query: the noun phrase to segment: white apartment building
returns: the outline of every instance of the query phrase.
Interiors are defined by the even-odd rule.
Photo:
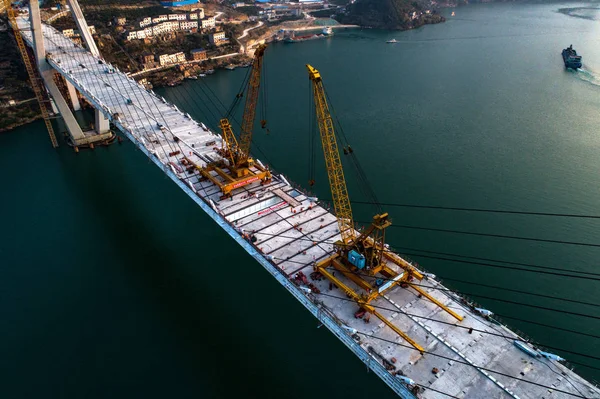
[[[189,19],[192,20],[202,19],[206,17],[205,16],[203,8],[199,8],[195,10],[194,10],[190,13],[189,14]]]
[[[148,27],[142,30],[128,32],[126,39],[129,40],[142,39],[149,38],[153,36],[153,29],[150,27]]]
[[[162,34],[176,31],[180,29],[180,22],[178,21],[167,21],[156,25],[151,29],[153,29],[153,33],[154,35],[158,35]]]
[[[186,30],[197,29],[198,27],[198,21],[184,21],[180,22],[180,29],[182,30]]]
[[[156,23],[154,24],[161,22],[168,21],[168,15],[160,15],[157,17],[152,18],[152,23]]]
[[[168,19],[172,21],[172,20],[179,21],[183,21],[187,19],[187,15],[185,14],[170,14],[168,17]]]
[[[202,27],[203,29],[207,29],[214,28],[215,26],[215,18],[213,17],[206,17],[201,20],[202,22]]]
[[[185,55],[182,51],[177,53],[171,54],[164,54],[159,56],[159,59],[160,65],[165,65],[172,64],[180,62],[185,62],[186,60]]]
[[[151,17],[145,17],[139,24],[140,28],[143,28],[152,24],[153,22]]]
[[[220,31],[222,32],[215,32],[209,35],[209,40],[211,44],[216,45],[217,45],[226,40],[225,33],[225,32]]]

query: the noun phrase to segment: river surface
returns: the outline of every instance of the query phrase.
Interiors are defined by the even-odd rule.
[[[0,397],[5,398],[222,398],[226,397],[343,398],[390,397],[394,395],[253,260],[130,143],[75,154],[64,145],[53,152],[42,123],[34,123],[0,136],[0,212],[2,224],[0,231]],[[600,52],[598,46],[600,11],[597,4],[553,3],[549,4],[484,4],[444,10],[448,22],[403,33],[371,30],[339,32],[333,37],[300,44],[272,44],[266,53],[267,115],[269,133],[257,128],[255,155],[305,187],[309,177],[309,84],[304,64],[309,63],[319,69],[345,134],[381,202],[600,215]],[[433,251],[599,273],[600,247],[506,239],[398,227],[390,228],[388,242],[403,252]],[[395,224],[585,243],[600,244],[600,220],[431,210],[386,206]],[[598,304],[598,281],[411,256],[427,269],[442,277]],[[447,280],[446,285],[480,297],[478,303],[500,314],[591,334],[600,332],[599,308]],[[231,71],[220,71],[204,80],[157,91],[200,120],[215,128],[221,107],[211,91],[228,107],[248,70]],[[599,340],[512,319],[505,321],[544,344],[600,358]],[[584,58],[583,71],[565,71],[559,51],[571,43]],[[318,140],[315,194],[325,199],[330,196]],[[352,199],[366,201],[349,167],[347,173]],[[572,361],[600,367],[599,360],[558,351]],[[367,221],[374,211],[370,206],[355,205],[356,220]],[[599,370],[577,367],[588,378],[600,379]],[[539,309],[524,304],[591,315],[585,317]]]

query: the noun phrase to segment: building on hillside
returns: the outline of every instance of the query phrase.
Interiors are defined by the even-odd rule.
[[[127,19],[124,17],[116,17],[115,20],[115,24],[119,26],[123,26],[127,23]]]
[[[153,33],[155,35],[159,35],[167,33],[176,31],[180,29],[180,22],[178,21],[167,21],[156,25],[152,27]]]
[[[152,18],[152,23],[156,24],[160,22],[168,21],[168,15],[159,15],[159,16]]]
[[[186,60],[185,55],[182,51],[177,53],[171,54],[166,54],[160,55],[159,60],[161,66],[166,65],[178,63],[187,61]]]
[[[207,59],[207,53],[205,49],[199,48],[201,49],[194,49],[190,51],[191,59],[196,61],[205,60]]]
[[[202,29],[210,29],[214,28],[216,24],[215,19],[215,17],[206,17],[201,20],[202,24]]]
[[[187,19],[187,15],[185,14],[170,14],[168,17],[169,20],[183,21]]]
[[[231,6],[234,8],[238,8],[241,7],[250,6],[243,2],[237,2],[239,3],[235,3]]]
[[[152,53],[144,53],[140,58],[142,64],[149,64],[154,62],[155,60],[155,55]]]
[[[225,32],[221,31],[217,31],[219,32],[214,32],[209,35],[209,42],[214,45],[218,46],[223,44],[227,42],[228,41],[226,37],[225,36]]]
[[[73,29],[64,29],[66,30],[62,30],[62,34],[66,37],[70,38],[75,36],[75,33]]]
[[[89,25],[88,27],[90,34],[94,35],[96,34],[96,30],[94,25]]]
[[[152,18],[150,17],[146,17],[142,19],[143,20],[139,22],[139,27],[142,28],[143,28],[152,24]]]
[[[183,30],[193,30],[198,28],[198,21],[181,21],[180,24],[180,29]]]

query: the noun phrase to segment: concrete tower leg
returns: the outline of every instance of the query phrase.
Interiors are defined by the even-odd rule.
[[[69,133],[74,143],[85,138],[85,137],[79,125],[75,119],[60,91],[54,81],[53,71],[45,59],[46,54],[45,50],[39,5],[38,1],[31,1],[29,5],[30,13],[30,20],[33,42],[33,48],[39,72],[45,85],[53,100],[56,107],[63,118],[67,127]]]
[[[68,81],[66,81],[66,87],[67,87],[71,103],[72,106],[74,111],[78,111],[81,110],[81,105],[79,99],[77,95],[77,92],[74,86]]]
[[[96,108],[95,113],[95,129],[98,134],[101,134],[109,132],[110,128],[109,120],[105,118],[104,114],[98,110]]]
[[[71,10],[71,12],[79,30],[81,36],[89,51],[97,58],[101,58],[100,53],[94,41],[82,11],[79,5],[77,0],[66,0]]]
[[[108,122],[103,116],[96,113],[96,124],[98,131],[102,130],[102,133],[90,132],[84,133],[75,118],[54,80],[54,72],[52,68],[46,61],[46,54],[38,1],[30,1],[30,21],[32,33],[34,51],[39,71],[48,91],[64,121],[74,146],[91,145],[94,143],[108,140],[114,137],[112,133],[109,129]],[[69,91],[73,99],[77,99],[76,95],[75,88],[71,91],[72,86],[68,83]],[[94,48],[97,54],[98,52],[94,43]],[[88,34],[87,25],[83,19]],[[77,9],[81,12],[77,4]]]

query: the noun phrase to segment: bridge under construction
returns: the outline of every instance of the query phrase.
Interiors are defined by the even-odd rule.
[[[14,30],[33,51],[32,65],[36,67],[42,107],[47,98],[64,119],[71,142],[76,148],[108,140],[112,137],[111,125],[130,140],[201,208],[401,398],[519,398],[523,399],[600,398],[600,390],[568,368],[560,357],[544,351],[490,317],[492,312],[475,307],[468,301],[447,289],[431,275],[391,251],[384,241],[386,228],[390,223],[386,213],[375,215],[372,225],[361,232],[355,229],[326,97],[323,90],[323,78],[316,68],[306,66],[314,94],[316,111],[336,212],[290,183],[258,159],[250,158],[251,131],[254,120],[253,109],[260,79],[259,70],[262,54],[258,50],[253,65],[255,76],[249,81],[244,126],[237,139],[225,118],[221,122],[222,134],[218,134],[104,61],[91,36],[76,0],[68,0],[86,47],[75,44],[52,27],[41,23],[38,2],[32,2],[27,12],[12,10]],[[71,111],[80,108],[79,95],[95,109],[95,128],[94,132],[82,132]],[[55,84],[57,76],[65,81],[66,91]],[[327,378],[326,370],[318,370],[319,378]]]

